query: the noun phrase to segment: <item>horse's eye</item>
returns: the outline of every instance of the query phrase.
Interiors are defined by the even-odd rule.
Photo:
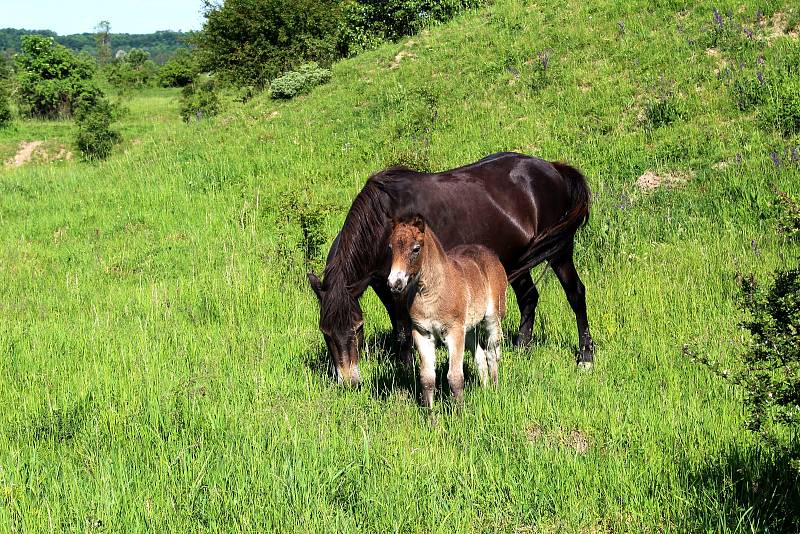
[[[390,250],[392,250],[392,246],[390,243],[388,246],[389,251]]]
[[[416,253],[420,251],[421,245],[418,243],[416,243],[412,248],[412,252]]]

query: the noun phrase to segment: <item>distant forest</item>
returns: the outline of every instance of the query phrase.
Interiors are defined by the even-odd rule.
[[[193,32],[178,32],[166,30],[148,34],[110,33],[110,43],[112,58],[120,48],[126,52],[133,48],[141,49],[150,53],[150,58],[158,64],[162,64],[172,56],[177,49],[188,47],[186,41]],[[49,30],[27,30],[7,28],[0,30],[0,52],[10,55],[19,51],[22,36],[32,34],[52,37],[61,44],[77,52],[84,52],[96,57],[97,53],[95,33],[85,33],[60,36]]]

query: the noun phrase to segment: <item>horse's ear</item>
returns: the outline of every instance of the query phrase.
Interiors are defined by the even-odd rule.
[[[410,222],[415,227],[422,233],[426,232],[425,231],[426,225],[424,220],[421,216],[417,215],[415,215]]]
[[[307,273],[308,280],[312,289],[316,295],[321,302],[323,292],[322,287],[322,283],[320,279],[312,272]]]

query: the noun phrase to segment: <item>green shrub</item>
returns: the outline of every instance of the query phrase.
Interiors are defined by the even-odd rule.
[[[741,325],[751,333],[751,341],[745,352],[738,357],[732,369],[724,368],[707,358],[695,356],[698,360],[729,381],[741,388],[744,394],[748,428],[759,433],[768,445],[787,454],[793,462],[796,469],[800,469],[798,443],[800,424],[800,266],[789,270],[776,272],[772,284],[766,288],[756,282],[752,275],[741,280],[742,296],[742,306],[749,318]]]
[[[75,117],[76,129],[75,146],[85,159],[91,161],[106,159],[110,154],[114,145],[122,139],[119,132],[112,130],[111,125],[115,117],[115,107],[104,98],[93,95],[84,95],[77,99]]]
[[[181,105],[180,114],[185,122],[191,121],[192,119],[199,120],[210,117],[217,114],[219,110],[220,104],[213,82],[202,82],[196,81],[183,88],[180,101]]]
[[[3,128],[9,125],[12,119],[12,116],[7,92],[4,86],[0,84],[0,128]]]
[[[740,111],[748,111],[753,109],[760,105],[767,98],[768,90],[768,86],[766,81],[762,72],[754,73],[743,73],[732,82],[731,87],[732,96],[737,107]]]
[[[680,119],[682,114],[678,103],[674,97],[670,95],[665,95],[654,99],[646,103],[643,111],[644,115],[644,124],[646,129],[650,130],[662,127],[670,124]]]
[[[800,132],[800,75],[796,76],[787,74],[778,78],[770,90],[762,111],[762,119],[765,125],[788,137]]]
[[[339,43],[340,54],[347,56],[371,48],[383,41],[392,41],[417,32],[429,25],[447,21],[464,9],[478,7],[487,4],[487,0],[349,0],[343,4]]]
[[[180,49],[158,70],[158,83],[163,87],[184,87],[192,83],[198,72],[196,62],[190,49]]]
[[[783,191],[777,190],[776,214],[778,233],[785,236],[791,241],[795,241],[800,240],[800,203]]]
[[[93,81],[94,64],[86,58],[77,56],[51,38],[32,35],[22,37],[21,53],[16,56],[18,83],[19,87],[18,96],[21,114],[29,117],[50,118],[69,117],[73,115],[78,97],[83,94],[98,96],[102,94]]]
[[[327,69],[321,68],[315,63],[308,63],[299,67],[297,71],[290,71],[272,81],[270,85],[270,96],[274,99],[290,99],[298,95],[306,93],[316,86],[322,84],[327,83],[331,77],[331,72]]]

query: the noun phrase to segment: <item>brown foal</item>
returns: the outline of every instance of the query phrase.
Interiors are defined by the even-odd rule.
[[[420,216],[416,215],[409,218],[393,220],[389,242],[392,256],[391,270],[388,280],[389,288],[396,293],[406,292],[410,316],[413,324],[413,339],[420,356],[420,378],[423,405],[432,408],[435,383],[435,349],[437,340],[446,345],[449,353],[449,370],[447,376],[451,391],[457,400],[462,400],[464,385],[463,361],[465,346],[473,351],[482,385],[487,385],[491,376],[492,383],[497,384],[502,335],[501,322],[506,310],[507,275],[499,259],[490,249],[480,245],[460,245],[445,252],[437,237]],[[479,344],[476,329],[481,322],[486,330],[487,339],[485,351]]]

